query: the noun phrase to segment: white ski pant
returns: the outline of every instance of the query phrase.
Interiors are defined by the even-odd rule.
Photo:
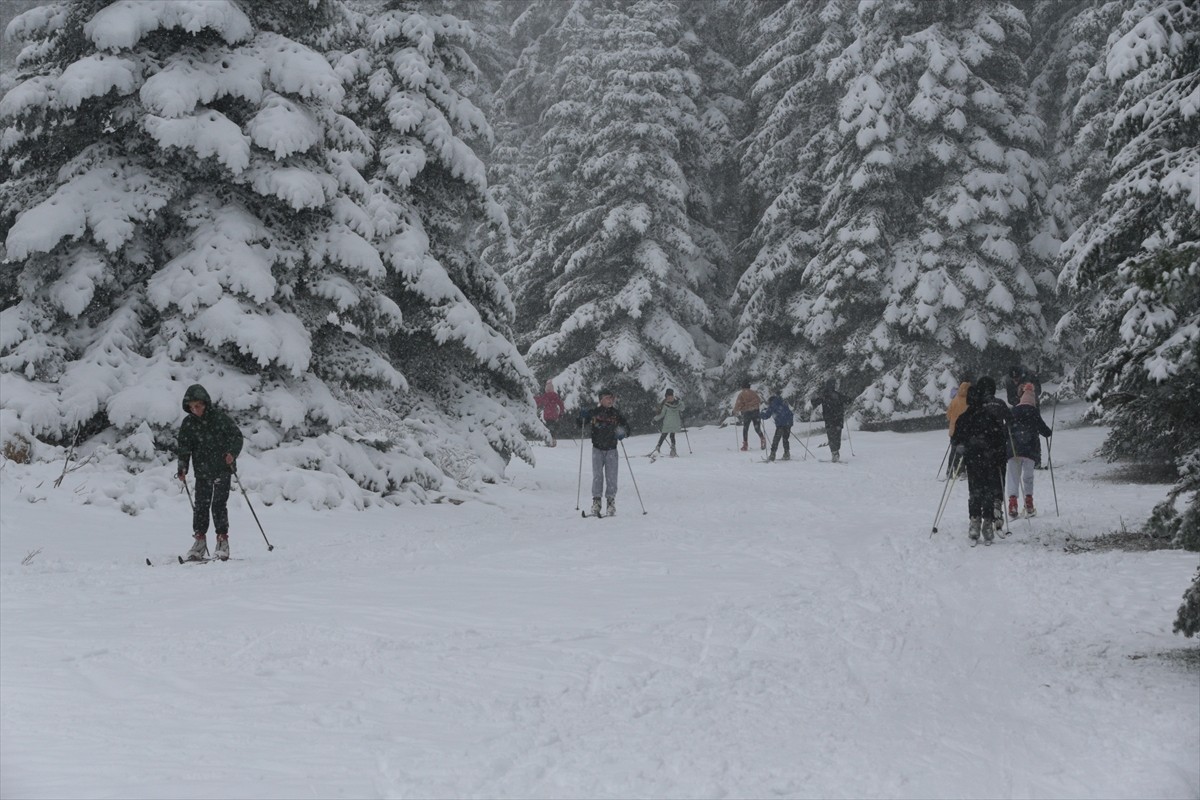
[[[592,467],[593,471],[592,488],[592,498],[604,496],[612,499],[617,495],[618,450],[603,450],[593,447],[592,452]],[[607,482],[607,494],[604,490]]]
[[[1007,472],[1008,496],[1033,495],[1034,471],[1035,463],[1033,459],[1022,457],[1016,457],[1008,459]]]

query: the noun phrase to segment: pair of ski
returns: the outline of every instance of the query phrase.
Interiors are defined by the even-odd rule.
[[[245,559],[235,558],[226,558],[224,559],[214,556],[197,559],[186,559],[179,555],[177,558],[179,565],[198,564],[203,564],[218,561],[239,561]],[[145,559],[147,566],[154,566],[154,563],[148,558]]]
[[[585,511],[581,511],[582,518],[605,518],[612,517],[616,516],[615,513],[611,514],[602,513],[592,514]]]

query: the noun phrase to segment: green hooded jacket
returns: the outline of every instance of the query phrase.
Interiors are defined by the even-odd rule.
[[[654,418],[655,422],[661,420],[661,427],[660,429],[662,433],[679,433],[682,429],[682,424],[681,415],[685,407],[681,400],[676,399],[672,402],[662,402],[658,413]]]
[[[230,473],[230,466],[225,463],[225,454],[231,454],[236,458],[242,447],[243,437],[238,427],[227,414],[213,406],[209,395],[202,385],[194,384],[186,390],[183,400],[183,408],[187,415],[180,427],[177,440],[178,469],[186,473],[190,459],[197,479],[210,479]],[[189,412],[186,404],[196,400],[203,401],[206,407],[203,416],[199,417]]]

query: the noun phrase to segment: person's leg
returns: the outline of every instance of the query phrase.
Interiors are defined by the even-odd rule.
[[[225,475],[214,479],[212,483],[213,488],[212,499],[212,515],[215,531],[219,535],[227,535],[229,530],[229,522],[227,504],[231,488],[231,476]]]
[[[667,433],[662,433],[654,449],[655,451],[659,451],[662,445],[666,439],[668,435]]]
[[[841,420],[825,422],[826,428],[828,446],[835,461],[837,460],[840,452],[840,445],[842,426]]]
[[[618,479],[619,451],[615,449],[604,452],[604,463],[605,491],[606,497],[610,499],[615,498],[618,488]]]
[[[210,479],[204,479],[197,477],[195,483],[195,492],[193,522],[193,533],[198,536],[206,535],[209,526],[210,516],[210,509],[213,503],[214,495],[214,481]]]
[[[593,447],[592,452],[592,470],[593,474],[592,483],[592,496],[594,500],[602,496],[604,487],[605,451]]]
[[[670,440],[670,456],[677,456],[677,452],[676,433],[673,432],[669,434]]]
[[[783,456],[785,460],[790,459],[790,450],[791,426],[785,426],[777,429],[776,436],[781,438],[783,450]]]
[[[751,412],[743,412],[742,417],[742,430],[743,450],[748,444],[748,433],[753,420],[753,416]]]
[[[1007,478],[1008,512],[1010,517],[1015,517],[1018,513],[1017,508],[1017,504],[1022,468],[1023,459],[1017,457],[1009,459],[1007,463]]]

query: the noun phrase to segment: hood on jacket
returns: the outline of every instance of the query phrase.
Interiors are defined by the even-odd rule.
[[[1022,385],[1021,390],[1019,405],[1024,405],[1035,406],[1036,404],[1035,389],[1033,383],[1027,383]]]
[[[207,410],[213,406],[210,396],[203,386],[199,384],[192,384],[185,392],[182,403],[183,410],[189,414],[188,403],[197,400],[204,402]]]
[[[544,385],[544,392],[549,393],[554,392],[554,386],[552,380],[548,379]]]
[[[981,407],[994,398],[996,389],[995,381],[991,377],[985,376],[978,379],[970,388],[968,394],[968,406],[975,407]]]

